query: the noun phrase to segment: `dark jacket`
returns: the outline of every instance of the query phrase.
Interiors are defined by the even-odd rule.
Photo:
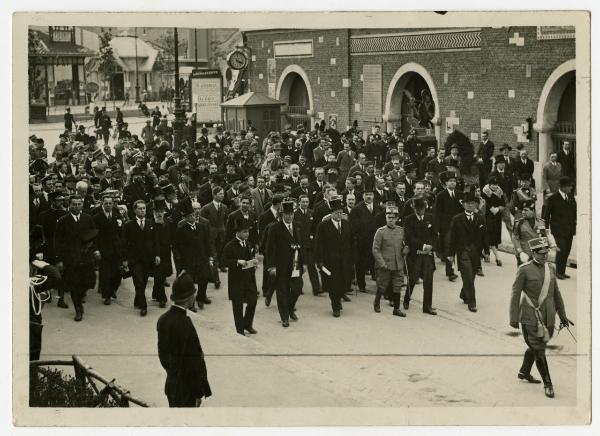
[[[417,254],[417,251],[422,250],[424,244],[432,246],[435,251],[437,239],[433,215],[426,212],[423,217],[423,220],[420,221],[414,213],[407,216],[403,221],[404,233],[405,241],[409,248],[409,256],[413,256]]]
[[[434,214],[435,226],[438,232],[445,232],[450,228],[450,224],[453,217],[460,213],[464,210],[460,202],[461,196],[457,189],[454,190],[454,199],[452,199],[447,189],[445,189],[437,194],[434,206]]]
[[[55,254],[54,237],[58,219],[66,214],[67,212],[61,209],[56,209],[50,208],[40,213],[38,220],[44,231],[44,235],[46,239],[43,246],[44,260],[49,263],[53,264],[55,261]]]
[[[295,250],[291,246],[297,246],[298,254],[298,259],[301,275],[303,270],[303,262],[301,246],[302,238],[300,227],[297,223],[293,222],[292,227],[294,235],[292,236],[283,221],[279,221],[271,226],[267,240],[265,262],[265,268],[268,269],[275,267],[277,280],[284,279],[289,279],[294,267],[293,263]]]
[[[341,235],[335,227],[332,220],[327,220],[318,224],[315,243],[315,263],[326,267],[333,274],[325,280],[330,282],[325,288],[331,291],[346,291],[353,273],[352,252],[352,237],[349,223],[341,219],[342,227]],[[323,274],[324,280],[327,276]]]
[[[247,302],[256,298],[257,287],[255,273],[256,268],[242,269],[237,260],[250,260],[254,258],[254,248],[247,240],[245,249],[242,247],[238,239],[234,238],[224,246],[222,254],[222,265],[228,268],[228,298],[231,300],[240,300]]]
[[[485,219],[479,214],[475,212],[472,224],[467,218],[466,213],[461,213],[453,217],[451,222],[450,231],[449,256],[459,255],[469,247],[475,247],[475,253],[481,253],[482,250],[489,251]]]
[[[316,227],[314,223],[313,213],[311,209],[307,209],[305,214],[299,207],[294,213],[294,225],[296,223],[300,226],[301,236],[301,242],[302,248],[306,254],[306,249],[312,249],[313,245]]]
[[[239,209],[229,214],[226,225],[225,232],[226,242],[230,241],[235,238],[236,233],[235,230],[235,224],[238,220],[245,219],[241,210]],[[251,209],[248,213],[248,218],[247,220],[250,224],[250,233],[248,241],[252,246],[256,246],[259,242],[258,235],[258,224],[255,213]]]
[[[138,224],[135,218],[125,223],[123,233],[123,241],[124,253],[130,268],[136,264],[143,264],[147,269],[153,266],[155,257],[159,255],[159,248],[156,243],[153,233],[153,221],[146,217],[143,231]]]
[[[576,175],[576,169],[575,156],[572,150],[567,156],[564,151],[560,150],[557,155],[557,161],[561,164],[562,170],[562,174],[571,178],[575,181]]]
[[[178,225],[175,237],[175,244],[180,261],[180,268],[185,270],[193,277],[195,282],[210,279],[210,272],[209,257],[215,257],[211,250],[208,233],[206,227],[198,223],[195,226],[195,231],[187,222],[183,221]]]
[[[189,403],[189,400],[211,396],[212,392],[207,377],[207,370],[201,345],[193,323],[184,310],[174,306],[159,318],[157,323],[158,341],[158,353],[161,364],[168,374],[165,385],[165,394],[176,402],[182,404]]]
[[[378,228],[376,218],[382,209],[373,203],[373,212],[370,213],[365,203],[363,201],[353,208],[350,215],[350,219],[352,226],[352,230],[357,243],[357,247],[360,253],[364,252],[367,256],[372,254],[372,246],[374,235]]]
[[[113,212],[110,222],[103,211],[101,211],[93,216],[95,223],[99,231],[97,239],[97,246],[103,259],[114,258],[120,260],[122,259],[122,235],[123,223],[120,216]]]
[[[85,231],[97,228],[91,216],[83,212],[81,212],[79,221],[75,221],[71,213],[67,213],[58,220],[56,227],[54,238],[54,242],[57,262],[62,261],[67,268],[73,266],[89,265],[94,263],[92,252],[96,250],[96,245],[97,237],[93,240],[91,248],[80,239]]]
[[[549,226],[553,236],[564,237],[569,237],[576,234],[577,216],[577,207],[576,202],[572,194],[568,194],[566,202],[562,197],[560,191],[549,197],[546,206],[544,220]]]

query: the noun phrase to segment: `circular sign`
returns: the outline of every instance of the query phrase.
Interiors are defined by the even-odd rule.
[[[99,91],[99,86],[97,83],[93,82],[88,82],[86,85],[86,92],[91,94],[96,93]]]
[[[229,54],[227,61],[229,66],[233,69],[238,70],[244,69],[248,63],[248,59],[245,52],[241,50],[236,50]]]

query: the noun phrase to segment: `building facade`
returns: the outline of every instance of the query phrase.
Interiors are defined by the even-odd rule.
[[[293,123],[300,121],[313,124],[322,120],[336,122],[338,130],[344,131],[356,120],[365,133],[377,123],[389,131],[396,126],[405,133],[420,122],[442,144],[455,125],[477,145],[482,130],[487,130],[496,146],[507,143],[513,147],[523,143],[534,161],[545,161],[550,150],[556,149],[560,141],[568,138],[575,144],[575,30],[571,27],[501,27],[495,28],[411,29],[339,29],[305,30],[276,29],[245,32],[246,43],[253,55],[249,70],[249,89],[286,102],[282,109],[286,122]]]

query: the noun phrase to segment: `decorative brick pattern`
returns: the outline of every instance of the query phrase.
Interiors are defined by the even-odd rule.
[[[352,54],[365,53],[385,53],[396,52],[429,51],[455,49],[466,49],[479,48],[481,45],[481,33],[478,29],[474,31],[439,33],[430,33],[393,36],[369,36],[352,38],[350,46]]]

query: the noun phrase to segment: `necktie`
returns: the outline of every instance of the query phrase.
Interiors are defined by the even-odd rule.
[[[246,248],[246,244],[245,241],[242,240],[241,243],[243,248]]]
[[[454,193],[452,190],[450,193],[450,196],[453,200],[454,198]]]
[[[78,222],[79,220],[79,215],[74,215],[75,222]]]
[[[144,220],[140,220],[140,226],[141,230],[144,230]]]
[[[197,225],[193,224],[192,223],[191,228],[194,232],[196,230],[196,226]]]
[[[293,236],[293,231],[292,226],[290,223],[288,226],[288,229],[291,235]]]
[[[39,206],[39,199],[37,198],[34,199],[34,204],[36,207]]]
[[[372,205],[370,204],[369,203],[368,208],[369,212],[372,213]]]
[[[337,222],[339,223],[336,223],[336,227],[339,234],[341,235],[341,223]]]
[[[108,214],[107,215],[107,219],[110,221],[112,217],[112,214],[110,213]]]

